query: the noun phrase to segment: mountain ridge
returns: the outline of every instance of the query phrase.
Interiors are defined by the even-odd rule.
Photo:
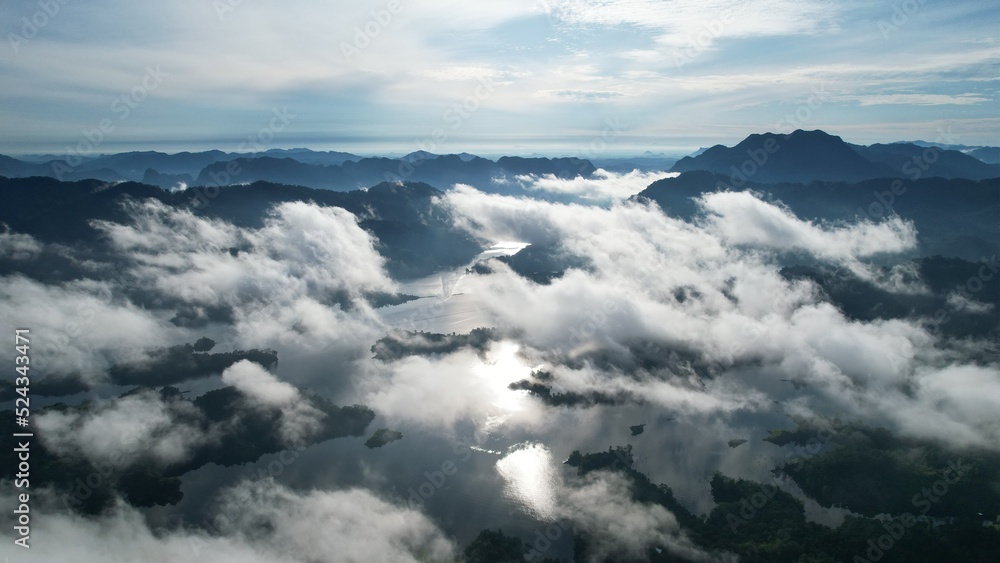
[[[928,176],[980,180],[1000,176],[1000,166],[988,164],[962,152],[934,147],[923,147],[910,143],[877,144],[866,146],[849,144],[839,137],[820,130],[797,130],[789,134],[764,133],[750,135],[733,147],[716,145],[705,150],[700,154],[683,158],[671,167],[671,172],[705,171],[729,176],[729,185],[737,189],[749,181],[768,183],[824,181],[856,182],[878,178],[904,178],[915,179]]]

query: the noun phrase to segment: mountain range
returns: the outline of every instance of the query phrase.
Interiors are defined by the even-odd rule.
[[[266,181],[347,192],[387,181],[425,182],[444,189],[457,184],[472,184],[484,190],[510,193],[518,190],[507,181],[521,175],[553,175],[563,178],[592,175],[598,168],[614,172],[645,171],[705,171],[728,176],[730,186],[737,189],[748,180],[759,183],[829,181],[855,182],[878,178],[909,178],[934,177],[978,180],[1000,176],[1000,148],[934,144],[921,141],[866,145],[849,144],[839,137],[820,131],[797,130],[789,134],[753,134],[734,146],[715,145],[678,160],[649,152],[630,158],[598,157],[589,158],[503,157],[492,161],[469,153],[441,155],[419,150],[400,157],[364,157],[346,152],[316,151],[304,148],[269,150],[251,154],[216,151],[169,153],[148,151],[86,157],[40,155],[17,158],[0,155],[0,175],[10,178],[42,176],[68,181],[96,179],[108,182],[136,181],[170,190],[191,185],[218,186]]]
[[[191,153],[132,152],[91,158],[46,156],[22,159],[0,155],[0,176],[11,178],[42,176],[67,181],[95,179],[107,182],[137,181],[167,189],[181,188],[189,185],[220,186],[267,181],[340,191],[350,191],[388,181],[416,181],[446,187],[461,183],[487,187],[519,175],[553,175],[563,178],[590,175],[598,169],[589,160],[578,158],[502,157],[494,161],[466,153],[447,155],[437,155],[421,150],[398,158],[364,157],[342,152],[322,152],[305,149],[273,149],[252,155],[214,151]]]
[[[1000,243],[1000,177],[983,180],[930,177],[915,180],[879,178],[855,182],[835,181],[787,182],[765,183],[755,179],[741,185],[740,190],[753,190],[767,201],[774,202],[788,209],[798,217],[823,224],[841,224],[861,220],[880,221],[895,215],[912,221],[920,234],[917,253],[923,256],[943,255],[975,260],[994,255]],[[729,176],[702,171],[693,171],[655,182],[631,199],[656,202],[667,214],[688,220],[695,219],[700,211],[696,200],[705,194],[731,189]]]
[[[751,135],[733,147],[717,145],[707,149],[696,156],[681,158],[670,170],[674,172],[705,171],[727,176],[729,186],[739,188],[748,181],[763,183],[827,181],[855,182],[879,178],[907,178],[912,180],[929,177],[958,178],[980,180],[1000,176],[1000,165],[987,163],[961,151],[908,143],[876,144],[868,146],[849,144],[839,137],[818,130],[812,131],[797,130],[789,134],[764,133]]]
[[[381,183],[367,189],[343,192],[263,182],[242,186],[226,186],[210,193],[200,189],[168,191],[140,183],[124,182],[111,186],[96,180],[64,182],[49,178],[35,177],[14,179],[0,178],[0,193],[8,204],[0,208],[0,225],[14,232],[30,235],[43,242],[75,248],[78,255],[85,255],[104,243],[94,223],[102,221],[124,222],[129,220],[126,202],[152,199],[173,208],[190,210],[201,216],[224,220],[240,227],[260,228],[273,206],[287,202],[307,202],[343,208],[358,216],[360,225],[379,241],[378,251],[385,257],[387,270],[399,278],[417,277],[466,263],[482,250],[480,243],[465,232],[455,227],[451,216],[432,203],[442,192],[426,184],[409,182],[403,184]],[[41,276],[71,279],[82,274],[56,255],[39,262]],[[0,276],[8,273],[0,259]]]

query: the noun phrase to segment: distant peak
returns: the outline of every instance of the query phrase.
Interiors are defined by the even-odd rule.
[[[406,155],[401,159],[403,160],[411,162],[418,160],[432,160],[438,158],[440,155],[432,153],[422,150],[417,150]]]

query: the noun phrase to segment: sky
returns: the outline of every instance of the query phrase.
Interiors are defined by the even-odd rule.
[[[369,154],[413,151],[572,155],[599,158],[653,151],[676,155],[717,143],[734,144],[750,133],[821,129],[862,144],[916,139],[971,145],[1000,145],[1000,27],[1000,5],[992,1],[760,0],[756,1],[554,0],[398,0],[354,3],[305,0],[289,3],[260,0],[175,0],[155,3],[118,0],[7,0],[0,5],[3,39],[0,49],[0,154],[71,153],[81,143],[90,142],[94,154],[132,150],[220,150],[248,152],[269,148],[304,147]]]

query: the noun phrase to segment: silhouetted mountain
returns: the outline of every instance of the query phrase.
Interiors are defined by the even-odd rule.
[[[962,307],[948,301],[965,289],[968,280],[978,278],[982,263],[938,256],[913,260],[908,270],[916,281],[917,275],[929,290],[925,293],[908,293],[891,291],[859,277],[847,269],[825,265],[800,265],[783,268],[780,273],[787,279],[810,279],[825,293],[824,297],[851,319],[866,321],[881,319],[934,318],[935,322],[929,329],[953,337],[977,337],[996,342],[1000,329],[1000,317],[997,313],[1000,302],[1000,279],[992,276],[973,297],[979,308]],[[983,361],[992,354],[989,350],[981,350]],[[890,272],[883,272],[888,278]]]
[[[315,151],[304,148],[296,148],[292,149],[271,149],[264,152],[258,156],[265,156],[277,158],[291,158],[300,162],[307,164],[338,165],[348,161],[354,161],[359,160],[363,157],[350,153],[335,151]],[[249,157],[258,155],[243,155]]]
[[[107,182],[115,182],[125,179],[117,171],[96,165],[92,161],[86,160],[77,167],[70,166],[65,160],[56,160],[40,163],[28,162],[6,156],[0,155],[0,176],[12,178],[32,177],[37,176],[55,178],[71,181],[86,179],[97,179]]]
[[[171,206],[188,209],[200,215],[223,219],[243,227],[260,228],[269,210],[276,204],[292,201],[311,201],[318,204],[342,207],[358,216],[361,227],[373,233],[379,242],[378,251],[386,258],[388,271],[395,277],[416,277],[467,263],[483,248],[469,234],[454,227],[451,216],[431,202],[443,193],[426,184],[409,182],[404,184],[382,183],[365,190],[342,192],[262,182],[249,185],[212,188],[194,187],[178,192],[168,192],[153,186],[128,182],[111,186],[96,180],[64,182],[42,177],[11,179],[0,177],[0,193],[6,204],[0,207],[0,224],[7,224],[14,232],[32,235],[42,241],[75,246],[74,252],[84,257],[103,242],[91,221],[98,220],[126,223],[131,221],[122,204],[125,200],[152,198]],[[57,270],[52,275],[72,277],[72,272]],[[51,264],[65,266],[53,255]],[[0,273],[6,267],[0,259]]]
[[[460,183],[473,185],[482,190],[509,193],[522,191],[519,185],[493,180],[523,174],[543,175],[553,174],[564,178],[591,174],[597,169],[589,160],[574,158],[529,158],[505,157],[496,162],[466,153],[440,156],[426,151],[416,151],[399,159],[375,157],[365,159],[349,153],[331,151],[323,152],[300,149],[273,149],[257,154],[240,154],[217,151],[170,154],[152,151],[126,153],[88,158],[73,157],[71,166],[66,160],[31,162],[0,155],[0,175],[8,178],[47,177],[65,181],[75,181],[94,178],[106,182],[139,181],[166,189],[176,188],[180,185],[225,186],[263,181],[340,191],[351,191],[387,181],[405,181],[424,182],[444,188]]]
[[[442,155],[439,155],[422,150],[418,150],[410,153],[400,159],[409,162],[413,162],[417,160],[428,160],[437,158]]]
[[[358,188],[366,185],[357,182],[336,165],[330,166],[303,163],[291,158],[277,158],[269,157],[241,158],[226,162],[216,162],[205,167],[196,178],[196,184],[206,186],[224,186],[234,184],[262,181],[306,186],[310,187],[345,191]]]
[[[94,178],[106,181],[137,181],[143,179],[149,169],[168,175],[187,175],[194,177],[205,167],[216,162],[228,160],[238,156],[214,150],[196,153],[185,152],[174,154],[169,154],[153,151],[133,152],[93,157],[60,157],[39,161],[35,159],[29,161],[0,156],[0,175],[10,178],[38,176],[42,176],[71,181]]]
[[[913,141],[898,141],[897,144],[912,144],[924,148],[935,147],[947,150],[953,150],[962,152],[966,152],[979,147],[960,144],[952,144],[937,142],[930,142],[923,140],[917,140]]]
[[[507,174],[498,164],[490,160],[474,156],[471,160],[464,160],[458,155],[444,155],[431,159],[416,161],[410,178],[415,181],[425,182],[443,188],[450,188],[458,183],[474,185],[478,188],[487,191],[492,191],[495,186],[492,178],[501,177]]]
[[[551,174],[561,178],[572,178],[578,176],[590,176],[596,169],[590,161],[574,157],[556,158],[551,159],[545,158],[501,157],[497,162],[505,171],[520,175],[527,174],[533,174],[538,175]]]
[[[546,285],[563,276],[568,269],[573,268],[583,269],[589,266],[587,262],[569,253],[557,246],[532,244],[510,256],[501,256],[494,259],[506,263],[518,274],[539,284]]]
[[[100,409],[104,404],[139,398],[189,424],[195,432],[219,433],[219,440],[207,440],[194,446],[185,456],[169,463],[148,455],[129,464],[123,462],[99,473],[98,464],[87,457],[46,446],[47,440],[42,440],[31,445],[37,460],[32,466],[33,473],[60,494],[66,508],[88,514],[97,514],[113,505],[116,497],[124,497],[134,506],[170,505],[180,501],[183,495],[179,476],[210,463],[227,467],[255,461],[264,455],[284,451],[293,446],[282,433],[282,410],[274,406],[260,407],[247,400],[244,393],[233,387],[212,390],[192,400],[175,387],[164,387],[158,390],[147,387],[138,387],[116,398],[97,403],[89,401],[77,406],[55,405],[50,410],[72,416],[85,416]],[[319,415],[318,424],[301,437],[304,446],[346,436],[362,436],[376,414],[363,405],[337,406],[327,399],[301,390],[303,403]],[[77,494],[88,475],[102,475],[101,479],[88,485],[85,494]],[[9,449],[17,447],[7,431],[0,439],[0,446]],[[0,477],[13,480],[15,469],[1,469]],[[4,415],[14,416],[12,411],[4,411]]]
[[[636,170],[647,172],[652,171],[668,171],[677,161],[677,159],[664,156],[656,156],[648,157],[619,158],[591,159],[591,162],[598,168],[613,172],[626,173]]]
[[[259,181],[278,182],[332,190],[347,191],[387,181],[406,181],[423,182],[446,188],[458,183],[471,184],[484,191],[505,191],[513,189],[494,182],[495,178],[526,174],[542,175],[553,174],[563,177],[592,174],[596,169],[590,161],[574,158],[530,158],[504,157],[496,162],[478,157],[464,158],[458,154],[420,158],[414,157],[431,155],[421,152],[399,159],[377,157],[345,162],[339,165],[325,166],[301,163],[290,158],[276,159],[268,157],[236,159],[230,162],[218,162],[204,168],[195,183],[215,186]]]
[[[877,178],[903,178],[914,179],[925,177],[963,178],[977,180],[1000,176],[1000,166],[985,163],[961,152],[942,148],[929,144],[923,146],[913,143],[876,144],[869,147],[845,143],[841,138],[818,131],[797,131],[787,135],[769,133],[750,136],[734,147],[714,146],[697,156],[687,157],[677,162],[671,170],[677,172],[701,170],[729,176],[729,186],[739,188],[747,181],[762,183],[829,181],[855,182]]]
[[[184,152],[173,154],[168,154],[154,151],[132,152],[102,156],[92,159],[83,161],[78,167],[80,171],[87,171],[105,168],[117,171],[125,180],[136,181],[143,179],[146,170],[151,169],[164,174],[186,174],[195,177],[201,169],[213,163],[232,159],[237,156],[217,150],[196,153]]]
[[[259,154],[228,153],[217,150],[198,152],[183,152],[172,154],[153,151],[131,152],[82,158],[71,167],[62,156],[37,160],[44,157],[36,157],[29,161],[0,156],[0,175],[11,177],[47,176],[65,180],[76,180],[96,177],[108,181],[143,181],[163,187],[172,187],[182,180],[189,184],[193,180],[184,180],[185,175],[195,179],[206,168],[216,163],[223,163],[216,170],[225,170],[225,163],[237,159],[249,160],[259,156],[277,159],[291,158],[303,164],[336,165],[362,158],[352,154],[333,151],[324,152],[301,149],[271,149]],[[62,164],[62,175],[57,174],[56,163]],[[151,175],[147,177],[149,169],[163,176]]]
[[[963,178],[978,180],[1000,176],[1000,166],[990,165],[974,157],[955,150],[948,150],[936,147],[923,147],[909,143],[894,143],[890,144],[876,144],[868,146],[850,145],[854,150],[869,161],[887,165],[895,172],[894,176],[916,179],[922,177]]]
[[[185,174],[164,174],[152,169],[147,169],[142,178],[142,183],[156,186],[165,189],[172,189],[177,187],[181,184],[185,185],[189,185],[193,183],[193,179],[191,175]]]
[[[989,164],[1000,164],[1000,147],[981,147],[968,152],[969,155]]]
[[[756,182],[809,182],[814,180],[833,181],[858,181],[873,178],[899,176],[885,164],[871,162],[860,155],[839,137],[820,131],[797,130],[790,134],[780,134],[768,133],[751,135],[734,147],[715,145],[696,157],[686,157],[677,162],[670,170],[676,172],[684,172],[700,170],[727,175],[732,187],[739,188],[749,180]]]
[[[43,164],[27,162],[7,156],[0,155],[0,175],[8,177],[48,176],[51,170]]]
[[[767,200],[783,202],[800,218],[815,221],[853,221],[859,219],[880,220],[894,213],[906,220],[912,220],[918,230],[919,254],[926,256],[937,255],[954,256],[975,260],[994,255],[1000,242],[1000,234],[996,227],[1000,222],[1000,177],[980,181],[928,177],[913,181],[902,179],[875,179],[855,183],[841,182],[781,183],[746,182],[740,188],[760,191]],[[733,189],[728,175],[696,171],[657,181],[632,198],[653,200],[670,215],[689,219],[697,215],[699,209],[694,199],[702,194]]]

